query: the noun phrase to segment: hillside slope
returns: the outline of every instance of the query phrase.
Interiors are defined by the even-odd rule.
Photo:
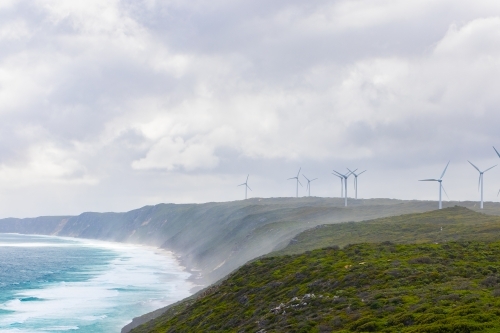
[[[246,262],[275,250],[284,248],[299,233],[319,225],[351,221],[360,221],[375,218],[434,210],[436,202],[390,200],[390,199],[351,200],[348,207],[343,207],[343,200],[338,198],[279,198],[261,199],[255,198],[249,200],[221,203],[191,204],[162,204],[145,207],[125,213],[84,213],[78,216],[27,218],[29,219],[0,219],[0,232],[12,232],[76,237],[159,246],[172,251],[181,259],[182,264],[191,269],[196,269],[193,279],[196,285],[208,285],[222,278]],[[165,308],[135,320],[125,331],[161,314]],[[485,212],[500,215],[500,204],[487,202]],[[459,204],[474,208],[475,203],[471,202]],[[455,202],[446,202],[444,207],[458,204]]]
[[[184,265],[201,272],[196,284],[207,285],[223,277],[249,260],[286,246],[295,235],[317,225],[351,221],[360,221],[373,218],[434,210],[435,203],[431,202],[376,199],[351,201],[349,207],[343,207],[343,200],[332,198],[276,198],[272,199],[252,199],[240,201],[221,203],[191,204],[163,204],[148,206],[125,213],[84,213],[78,216],[68,217],[44,217],[28,219],[0,219],[0,232],[11,232],[65,236],[142,244],[166,248],[179,255]],[[497,209],[500,215],[500,205],[496,205]]]
[[[310,250],[333,246],[343,246],[356,243],[377,243],[388,241],[399,243],[440,243],[449,241],[468,240],[491,241],[500,240],[500,216],[482,214],[460,206],[456,206],[429,212],[405,215],[394,216],[355,223],[341,223],[333,225],[321,225],[303,232],[294,237],[287,247],[269,255],[276,255],[300,253]]]
[[[348,246],[343,249],[327,248],[302,254],[262,258],[244,266],[234,273],[220,285],[212,288],[196,300],[191,302],[174,316],[164,314],[153,321],[133,329],[132,333],[159,332],[374,332],[433,332],[437,333],[470,332],[500,332],[500,242],[489,243],[477,242],[453,242],[442,244],[395,244],[387,242],[380,244],[361,244]]]
[[[309,256],[310,252],[306,253],[302,260],[315,267],[322,267],[323,273],[327,275],[333,274],[328,265],[335,265],[339,263],[329,262],[325,267],[321,266],[325,259],[320,257],[335,248],[349,244],[370,242],[372,243],[388,241],[403,243],[427,243],[427,245],[415,249],[433,249],[434,243],[457,241],[468,242],[472,240],[493,242],[500,241],[500,217],[482,214],[463,207],[457,206],[429,212],[410,214],[353,223],[342,223],[330,225],[323,225],[306,231],[296,236],[289,246],[280,251],[271,253],[257,262],[268,262],[266,258],[274,258],[267,267],[268,271],[250,268],[254,263],[247,265],[234,274],[240,274],[242,270],[247,277],[243,281],[249,285],[240,284],[241,288],[249,288],[254,286],[259,278],[282,269],[273,267],[279,262],[285,263],[290,259],[289,255],[283,256],[283,254],[302,253],[307,250],[330,246],[329,251]],[[134,332],[178,331],[185,331],[202,329],[215,330],[225,329],[230,332],[258,329],[254,326],[243,328],[239,326],[232,327],[228,324],[226,328],[215,325],[217,329],[204,326],[194,327],[187,322],[202,320],[193,317],[193,310],[201,315],[202,311],[195,310],[201,302],[211,308],[219,308],[218,301],[211,299],[209,295],[232,284],[233,275],[220,286],[213,286],[195,297],[190,298],[168,308],[161,317],[148,323]],[[421,259],[427,271],[444,270],[441,266],[431,267],[438,262],[444,264],[443,258],[449,256],[448,245],[443,246],[447,250],[428,254],[434,259]],[[310,285],[302,285],[302,278],[288,280],[288,287],[302,291],[304,295],[313,291]],[[240,314],[241,305],[234,307],[234,303],[224,312],[223,317],[243,317],[248,313]],[[304,269],[303,265],[293,261],[286,270],[296,277],[302,276]],[[278,273],[274,273],[265,280],[276,287],[281,287]],[[326,333],[333,329],[320,321],[307,329],[323,327]],[[406,248],[397,246],[393,243],[382,243],[382,248],[389,245],[392,252]],[[489,267],[500,259],[493,256],[488,256]],[[465,260],[472,260],[472,264],[478,260],[474,256],[484,257],[485,251]],[[339,319],[335,319],[335,327],[352,327],[347,324],[339,326]],[[263,295],[255,296],[254,299],[265,298],[268,290],[264,289]],[[353,261],[366,262],[365,257],[358,257]],[[380,249],[370,254],[380,259],[381,254],[376,254]],[[319,284],[328,287],[330,283],[325,280]],[[279,329],[266,327],[273,332],[279,332]],[[184,324],[180,324],[181,317],[187,318]],[[421,288],[417,282],[412,288]],[[296,318],[292,320],[300,321],[304,318]],[[403,253],[395,256],[404,257]],[[496,273],[494,268],[490,274]],[[252,320],[260,320],[252,316]],[[260,276],[252,277],[253,273]],[[399,273],[393,277],[400,277]],[[457,254],[463,249],[458,249]],[[212,310],[207,310],[210,315]],[[370,247],[374,245],[362,245]],[[377,286],[383,288],[388,286]],[[388,257],[387,260],[394,260]]]

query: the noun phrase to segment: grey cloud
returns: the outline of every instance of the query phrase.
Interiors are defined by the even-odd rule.
[[[498,73],[496,39],[500,9],[494,4],[444,1],[437,3],[409,1],[404,8],[385,2],[318,1],[311,4],[297,1],[129,1],[73,3],[61,1],[18,1],[13,7],[0,9],[0,186],[15,191],[19,198],[32,184],[34,193],[65,193],[82,203],[72,203],[72,214],[85,209],[122,210],[157,201],[201,201],[233,199],[232,183],[249,172],[256,186],[254,195],[267,196],[289,195],[289,184],[280,180],[302,166],[307,174],[325,181],[315,185],[319,195],[332,195],[336,183],[329,170],[352,165],[371,169],[365,180],[371,195],[393,195],[384,188],[377,190],[379,179],[388,165],[404,181],[404,172],[422,172],[430,164],[440,165],[449,158],[490,160],[490,146],[497,140]],[[61,200],[31,196],[30,213],[62,213]],[[17,38],[1,39],[2,28],[17,20],[27,29]],[[0,214],[21,214],[22,205],[12,202]],[[417,189],[401,196],[426,197]],[[367,10],[361,13],[353,6],[364,4]],[[484,36],[467,39],[468,34]],[[0,200],[9,194],[0,192]]]

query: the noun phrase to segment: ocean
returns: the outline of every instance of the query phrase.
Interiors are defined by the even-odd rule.
[[[173,256],[168,252],[146,247],[106,242],[57,237],[10,234],[0,234],[0,332],[33,333],[45,332],[106,333],[119,332],[132,318],[172,303],[190,295],[189,291],[192,286],[187,280],[189,274],[180,267]]]

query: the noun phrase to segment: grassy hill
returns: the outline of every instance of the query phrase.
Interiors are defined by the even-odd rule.
[[[174,316],[160,316],[157,320],[136,328],[132,332],[350,332],[426,332],[430,333],[463,332],[500,332],[500,242],[489,243],[464,241],[441,244],[395,244],[391,243],[350,245],[342,249],[330,248],[317,250],[303,254],[262,258],[244,266],[219,285],[208,290],[204,295],[193,301]]]
[[[287,247],[280,251],[274,252],[270,255],[277,255],[299,253],[311,250],[335,245],[341,247],[349,244],[360,243],[377,243],[388,241],[399,243],[439,243],[451,241],[466,240],[491,241],[500,240],[500,216],[495,216],[479,213],[463,207],[457,206],[424,213],[402,215],[376,219],[357,223],[352,222],[329,225],[321,225],[303,232],[293,238]]]
[[[500,287],[500,217],[481,214],[462,207],[452,207],[443,210],[383,218],[357,223],[343,223],[318,227],[299,234],[288,247],[269,256],[263,257],[242,267],[219,284],[190,299],[173,306],[156,319],[134,329],[133,333],[154,332],[419,332],[500,332]]]

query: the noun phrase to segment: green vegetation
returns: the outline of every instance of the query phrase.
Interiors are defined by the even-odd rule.
[[[457,206],[429,212],[396,216],[355,223],[353,222],[319,226],[301,233],[294,238],[287,247],[270,255],[276,255],[300,253],[310,250],[332,246],[343,246],[356,243],[377,243],[388,241],[399,243],[439,243],[451,241],[467,240],[490,241],[500,240],[500,217],[478,213],[463,207]]]
[[[145,207],[125,213],[84,213],[78,216],[48,217],[21,219],[0,219],[0,232],[14,232],[36,234],[47,234],[143,244],[162,247],[170,250],[180,257],[182,264],[202,274],[192,277],[196,283],[208,285],[223,278],[242,265],[263,255],[278,255],[298,253],[313,249],[362,243],[377,243],[388,241],[399,244],[420,243],[428,244],[470,240],[490,242],[500,240],[500,203],[487,203],[483,212],[491,215],[485,215],[460,207],[451,207],[458,204],[477,210],[475,202],[444,202],[445,206],[450,207],[441,211],[433,211],[437,204],[429,201],[406,201],[383,199],[349,200],[349,207],[344,207],[344,201],[339,198],[274,198],[264,199],[254,198],[235,202],[178,205],[166,204]],[[156,325],[161,322],[165,323],[191,311],[200,300],[196,296],[170,307],[158,310],[137,318],[125,328],[123,332],[163,314],[159,321],[152,321],[149,325]],[[368,221],[356,223],[347,221]]]
[[[361,244],[348,246],[343,249],[329,248],[296,255],[262,258],[242,267],[221,284],[208,290],[196,300],[192,301],[173,316],[160,316],[157,320],[138,327],[131,332],[409,332],[500,332],[500,242],[452,242],[444,244],[395,244],[387,242],[380,244]]]
[[[284,249],[245,265],[219,284],[211,287],[199,294],[170,308],[157,318],[134,329],[133,333],[154,332],[397,332],[431,333],[500,332],[500,217],[481,214],[462,207],[453,207],[437,211],[384,218],[359,223],[345,223],[316,227],[299,235]]]

